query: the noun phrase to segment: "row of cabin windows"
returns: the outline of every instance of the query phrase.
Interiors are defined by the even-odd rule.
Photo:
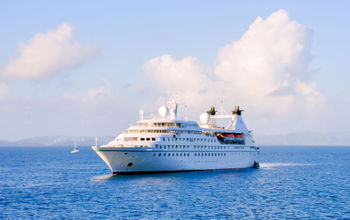
[[[180,141],[199,142],[199,141],[203,142],[216,143],[217,141],[216,139],[200,138],[162,138],[163,141]],[[147,138],[140,138],[140,141],[156,141],[156,138],[154,137],[152,137]],[[125,137],[124,140],[127,141],[137,141],[137,137]]]
[[[200,141],[205,142],[209,142],[213,143],[218,141],[216,139],[200,138],[162,138],[163,141],[183,141],[196,142]]]
[[[169,127],[182,128],[183,126],[183,124],[181,123],[164,122],[146,123],[148,122],[146,122],[142,122],[138,123],[139,126],[143,126],[146,127],[150,126],[165,127]]]
[[[164,149],[187,149],[191,147],[188,145],[162,145],[158,146],[156,143],[155,148]],[[230,149],[230,147],[220,146],[193,146],[195,150],[196,149]],[[244,149],[244,147],[242,146],[234,146],[234,149]],[[149,146],[144,146],[140,145],[142,146],[133,146],[136,147],[151,147]],[[260,149],[257,147],[249,147],[252,149]]]
[[[140,141],[156,141],[156,138],[152,137],[154,138],[140,138]]]
[[[127,132],[132,133],[170,133],[170,130],[160,130],[146,129],[143,129],[139,130],[130,130]]]
[[[161,156],[165,157],[166,156],[182,156],[187,157],[185,156],[190,156],[190,153],[158,153],[158,154],[159,158]],[[202,156],[226,156],[226,153],[194,153],[194,156],[199,156],[197,157]],[[157,154],[157,153],[153,153],[153,156],[156,156]]]
[[[187,148],[187,149],[191,146],[189,145],[160,145],[156,144],[155,147],[155,148],[164,149],[183,149]],[[203,145],[199,146],[195,145],[192,147],[195,149],[229,149],[229,147],[223,146],[207,146]],[[236,148],[234,149],[238,149],[240,148]]]
[[[127,131],[130,133],[174,133],[175,131],[170,130],[166,130],[150,129],[141,129],[133,130],[135,129],[131,129]],[[185,131],[181,130],[183,131],[176,131],[176,133],[180,133],[195,134],[202,134],[202,132],[200,131],[190,131],[192,130]]]

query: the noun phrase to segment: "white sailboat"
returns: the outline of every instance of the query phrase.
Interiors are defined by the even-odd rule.
[[[72,154],[80,152],[79,151],[79,149],[77,147],[77,142],[75,137],[74,143],[74,147],[72,151],[71,152]]]

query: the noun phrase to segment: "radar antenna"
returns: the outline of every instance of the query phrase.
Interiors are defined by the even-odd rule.
[[[222,98],[220,102],[219,115],[226,115],[226,112],[223,105],[223,100]]]

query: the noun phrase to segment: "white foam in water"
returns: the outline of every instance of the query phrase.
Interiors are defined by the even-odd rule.
[[[113,177],[115,175],[111,174],[105,174],[107,175],[94,176],[92,179],[92,180],[97,181],[102,181],[107,180]]]
[[[299,163],[260,163],[260,168],[264,168],[269,169],[280,167],[297,166],[309,166],[313,164]]]

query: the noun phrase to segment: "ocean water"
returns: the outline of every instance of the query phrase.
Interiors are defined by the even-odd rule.
[[[350,218],[350,147],[261,147],[261,168],[227,171],[213,171],[123,176],[112,176],[104,162],[88,147],[80,148],[80,154],[70,154],[71,148],[47,148],[39,147],[25,148],[9,147],[0,149],[0,219],[55,219],[59,218],[78,219],[192,219],[231,219],[235,218],[266,219],[304,218],[309,219],[325,219],[330,218],[343,219]]]

